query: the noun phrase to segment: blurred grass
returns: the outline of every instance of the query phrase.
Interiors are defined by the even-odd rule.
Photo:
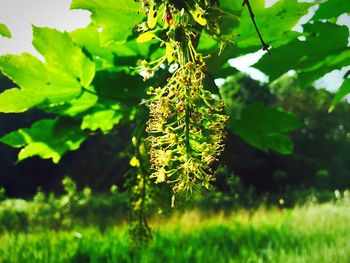
[[[88,227],[56,231],[45,228],[41,231],[15,232],[3,232],[0,236],[0,262],[8,263],[13,262],[148,262],[211,262],[278,263],[350,263],[350,209],[349,202],[340,201],[319,205],[312,205],[281,210],[260,208],[253,212],[242,210],[227,215],[223,213],[208,214],[194,210],[183,213],[175,213],[169,218],[156,217],[150,221],[154,230],[154,239],[148,246],[138,253],[132,249],[127,233],[127,227],[122,225],[106,229],[102,231],[96,227]]]

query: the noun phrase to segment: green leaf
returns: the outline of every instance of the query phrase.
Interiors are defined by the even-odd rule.
[[[117,72],[101,71],[96,74],[93,84],[96,90],[100,97],[129,103],[138,104],[145,95],[146,94],[146,90],[150,86],[145,82],[143,81],[141,76],[137,75],[131,75],[124,72]]]
[[[345,79],[342,85],[339,89],[335,95],[333,99],[332,104],[329,110],[330,112],[334,110],[335,106],[347,95],[350,94],[350,79],[348,78],[346,79]]]
[[[29,92],[21,91],[21,90],[17,88],[13,88],[11,89],[5,90],[4,92],[0,94],[0,112],[4,113],[23,112],[36,105],[40,104],[42,101],[40,97],[39,98],[34,96]]]
[[[291,32],[291,30],[299,21],[303,15],[307,14],[308,10],[313,4],[311,3],[301,3],[296,0],[280,0],[272,6],[268,8],[265,8],[265,0],[260,0],[256,1],[250,1],[255,15],[255,19],[258,26],[264,39],[267,43],[275,48],[288,42],[298,34],[295,32]],[[244,5],[241,17],[241,21],[238,28],[233,29],[234,33],[240,34],[241,37],[237,39],[237,48],[244,49],[251,47],[261,47],[260,41],[249,15],[248,8]]]
[[[131,72],[131,67],[135,66],[138,60],[145,59],[152,59],[153,57],[158,58],[165,52],[160,52],[163,48],[151,49],[151,43],[145,43],[141,44],[136,42],[136,39],[132,39],[122,43],[118,42],[112,42],[107,46],[102,44],[102,33],[100,33],[95,25],[91,24],[86,28],[78,29],[69,33],[75,43],[81,47],[92,58],[96,65],[96,71],[104,71],[106,70],[116,72],[124,71]]]
[[[120,0],[73,0],[72,2],[71,9],[84,9],[90,11],[92,14],[91,18],[93,22],[97,27],[101,27],[103,29],[102,34],[102,41],[103,45],[107,44],[111,41],[117,41],[124,42],[132,33],[134,25],[138,23],[142,18],[144,14],[140,15],[137,13],[141,7],[141,3],[131,0],[132,1]]]
[[[283,46],[273,50],[273,56],[265,56],[254,66],[269,76],[271,82],[290,70],[295,70],[298,74],[301,86],[306,87],[312,84],[313,82],[332,70],[337,69],[350,64],[350,51],[347,47],[349,32],[347,27],[334,24],[317,22],[318,23],[304,25],[306,41],[296,39]],[[336,41],[329,41],[332,39],[336,39]]]
[[[342,14],[345,13],[349,13],[350,11],[350,5],[348,1],[346,0],[328,0],[321,4],[320,5],[312,19],[315,20],[325,19],[336,18]]]
[[[11,38],[12,36],[11,32],[10,31],[6,25],[1,23],[0,24],[0,36],[7,37],[7,38]]]
[[[58,71],[62,74],[66,75],[67,78],[75,78],[81,86],[86,87],[90,84],[94,77],[95,71],[95,65],[83,52],[79,47],[74,44],[67,32],[60,32],[54,29],[46,28],[40,28],[33,26],[33,45],[39,53],[45,57],[46,61],[46,66],[49,70]]]
[[[115,125],[119,123],[123,116],[122,112],[116,110],[110,109],[106,109],[108,110],[101,110],[84,116],[83,121],[81,125],[81,129],[88,129],[94,131],[98,130],[99,129],[105,134],[109,132]]]
[[[62,156],[65,152],[78,149],[82,142],[88,137],[79,129],[79,123],[71,119],[44,119],[33,124],[31,128],[20,129],[6,135],[0,139],[0,142],[2,142],[13,147],[22,148],[18,155],[18,162],[33,156],[38,156],[44,159],[52,159],[53,163],[58,163]]]
[[[268,145],[268,148],[273,151],[282,154],[292,154],[294,150],[294,146],[292,141],[291,138],[285,135],[282,135],[278,133],[275,134],[271,133],[269,134],[267,134],[265,138],[265,144]]]
[[[266,43],[275,49],[291,41],[301,34],[297,32],[291,30],[298,22],[303,15],[307,14],[308,10],[313,4],[311,3],[301,3],[296,0],[280,0],[269,8],[265,8],[265,0],[259,0],[255,1],[250,1],[255,15],[255,20]],[[227,62],[228,59],[254,52],[262,48],[260,41],[250,17],[246,6],[242,7],[241,2],[238,3],[230,0],[220,1],[220,7],[235,14],[241,13],[240,18],[240,23],[237,25],[232,25],[230,34],[240,34],[240,37],[235,38],[236,45],[228,45],[221,56],[218,56],[218,45],[214,45],[212,40],[209,40],[208,37],[201,38],[199,46],[206,54],[211,54],[211,58],[207,61],[209,72],[217,72],[219,67]],[[216,77],[226,77],[224,74]],[[272,57],[276,57],[274,50]]]
[[[33,44],[45,59],[45,64],[37,58],[27,53],[19,55],[5,55],[0,57],[0,68],[3,74],[8,77],[19,86],[19,89],[8,91],[0,95],[0,98],[5,104],[0,107],[5,112],[22,112],[34,106],[45,108],[49,108],[58,104],[66,103],[82,95],[83,91],[82,87],[88,87],[94,77],[95,71],[95,66],[93,62],[88,59],[79,47],[75,46],[67,33],[62,33],[53,29],[33,27],[34,37]],[[18,106],[14,105],[17,100]]]
[[[270,150],[283,154],[290,154],[293,150],[293,145],[290,138],[284,134],[300,127],[301,123],[295,116],[280,109],[274,108],[269,108],[260,103],[255,103],[244,109],[240,119],[232,120],[229,125],[232,131],[239,136],[249,144],[266,152]]]
[[[20,55],[5,55],[0,57],[0,68],[4,75],[8,76],[11,80],[19,86],[21,91],[29,92],[32,93],[32,97],[39,98],[42,100],[48,99],[50,103],[60,102],[65,99],[77,96],[81,91],[81,87],[78,81],[74,78],[62,75],[58,72],[55,72],[49,69],[37,58],[27,53],[24,53]]]
[[[319,61],[313,65],[309,67],[299,70],[298,75],[298,81],[301,87],[308,87],[313,84],[313,82],[319,79],[325,75],[333,70],[341,69],[342,67],[350,65],[350,49],[344,47],[344,50],[339,50],[339,54],[330,54],[324,57],[324,59]]]
[[[49,108],[50,113],[56,113],[63,116],[68,116],[73,117],[77,116],[82,115],[88,110],[94,106],[95,106],[99,99],[97,95],[92,93],[94,93],[94,91],[93,87],[89,87],[89,89],[83,90],[86,92],[83,92],[80,97],[79,95],[77,98],[73,99],[62,105],[52,106]]]
[[[101,41],[101,36],[100,38],[101,33],[99,32],[97,27],[92,24],[85,28],[78,29],[69,33],[74,43],[81,47],[84,51],[88,53],[95,63],[96,65],[96,71],[100,70],[113,69],[114,67],[114,57],[115,55],[113,51],[106,46],[102,46]]]

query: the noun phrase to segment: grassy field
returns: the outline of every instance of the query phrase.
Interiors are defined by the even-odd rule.
[[[3,233],[0,237],[0,262],[36,263],[43,262],[143,262],[202,262],[207,263],[211,262],[278,263],[350,263],[350,206],[348,202],[340,202],[336,204],[315,205],[283,210],[273,209],[268,210],[261,208],[252,213],[244,210],[227,215],[220,213],[206,215],[197,211],[191,211],[181,214],[175,214],[168,219],[154,218],[151,223],[154,230],[154,239],[149,246],[139,253],[132,250],[129,243],[125,225],[102,231],[92,227],[67,231],[57,231],[48,230],[32,233]]]

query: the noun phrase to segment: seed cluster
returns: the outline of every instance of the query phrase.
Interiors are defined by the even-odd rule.
[[[218,96],[212,94],[204,88],[204,81],[206,70],[203,56],[197,52],[195,47],[202,30],[210,31],[217,38],[221,37],[217,16],[212,16],[213,10],[218,14],[218,9],[216,5],[203,4],[200,0],[166,1],[155,2],[151,0],[144,0],[142,5],[147,15],[147,20],[136,27],[141,33],[137,39],[140,43],[156,39],[166,47],[166,55],[152,62],[142,61],[138,70],[142,72],[146,78],[151,77],[157,68],[166,62],[176,65],[177,69],[172,74],[164,87],[150,88],[148,93],[151,97],[148,101],[150,113],[150,118],[147,124],[148,139],[150,144],[150,156],[153,172],[151,176],[158,183],[166,182],[172,185],[172,190],[176,193],[192,191],[202,186],[209,188],[210,182],[214,180],[213,173],[213,164],[217,161],[220,154],[224,150],[225,126],[228,117],[223,114],[224,103]],[[163,14],[159,22],[158,20],[159,14]]]

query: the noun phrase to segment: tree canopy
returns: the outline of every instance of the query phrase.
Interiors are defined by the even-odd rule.
[[[12,80],[15,86],[0,93],[0,113],[21,113],[35,108],[48,113],[48,117],[33,123],[31,127],[24,127],[1,137],[1,142],[20,149],[18,156],[19,161],[32,156],[39,156],[57,163],[66,152],[78,149],[89,135],[99,132],[107,135],[115,127],[126,122],[146,122],[142,103],[150,86],[157,86],[166,82],[169,72],[164,69],[159,69],[154,77],[146,81],[133,69],[139,60],[148,60],[164,54],[166,49],[156,44],[156,39],[145,43],[138,43],[134,26],[142,21],[144,16],[140,10],[140,3],[126,0],[73,0],[71,8],[91,11],[91,24],[86,28],[78,29],[72,32],[61,32],[55,29],[33,26],[33,45],[44,59],[43,61],[27,53],[19,55],[4,55],[0,57],[0,67],[2,74]],[[266,9],[264,0],[259,0],[252,3],[256,21],[265,40],[271,47],[272,56],[265,54],[254,66],[268,76],[270,83],[275,82],[293,69],[301,86],[307,88],[327,73],[350,65],[349,28],[336,23],[339,16],[350,12],[349,6],[342,0],[317,1],[305,3],[294,0],[281,0]],[[217,78],[225,78],[235,74],[237,70],[229,66],[228,59],[237,57],[257,51],[262,47],[250,18],[249,10],[238,1],[220,0],[219,4],[221,9],[235,17],[239,17],[239,22],[232,19],[223,20],[221,26],[226,35],[240,35],[234,39],[235,44],[228,44],[219,56],[220,43],[203,30],[197,48],[205,55],[211,54],[206,60],[208,76],[206,83],[209,89],[223,97],[213,80]],[[288,135],[290,131],[301,127],[301,123],[290,113],[280,108],[272,107],[259,103],[247,105],[239,114],[232,114],[228,127],[231,132],[238,135],[249,144],[264,151],[273,151],[284,154],[292,153],[293,144]],[[343,84],[334,98],[331,109],[350,92],[349,74],[345,74]],[[308,21],[302,24],[302,32],[293,30],[303,16],[308,15]],[[0,35],[7,37],[12,36],[4,24],[0,24]]]

